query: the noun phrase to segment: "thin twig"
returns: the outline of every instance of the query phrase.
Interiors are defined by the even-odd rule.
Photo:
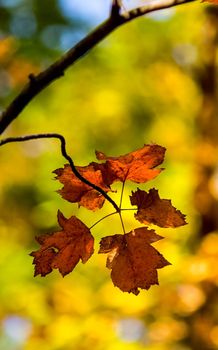
[[[72,159],[68,154],[66,150],[66,143],[65,139],[62,135],[55,133],[49,133],[47,134],[37,134],[18,137],[11,137],[0,140],[0,146],[2,146],[8,143],[16,142],[20,142],[38,139],[53,138],[59,139],[61,143],[61,152],[63,156],[69,163],[71,167],[72,171],[78,179],[79,179],[84,183],[91,187],[100,193],[112,204],[116,211],[117,212],[121,211],[117,205],[112,199],[103,189],[96,185],[91,182],[82,176],[78,171]]]
[[[71,66],[76,61],[105,38],[113,31],[120,26],[136,18],[151,12],[172,7],[195,1],[197,0],[156,0],[148,3],[144,6],[140,7],[121,13],[119,11],[119,16],[112,16],[95,29],[77,44],[46,69],[37,75],[31,74],[29,76],[29,81],[15,98],[0,116],[0,134],[13,122],[23,110],[37,95],[54,81],[64,75],[65,70]]]

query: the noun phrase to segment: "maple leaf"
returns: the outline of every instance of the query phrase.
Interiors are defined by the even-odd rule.
[[[122,291],[132,293],[136,295],[140,293],[138,288],[145,289],[149,289],[151,285],[158,284],[158,279],[157,270],[171,264],[150,244],[164,238],[156,234],[154,230],[150,230],[146,227],[140,227],[124,235],[117,234],[112,236],[108,236],[101,239],[99,253],[109,253],[106,266],[111,270],[111,277],[115,286],[119,287]]]
[[[32,252],[30,255],[34,257],[33,264],[35,264],[35,276],[38,275],[44,276],[50,273],[54,269],[59,269],[59,272],[64,276],[72,271],[80,260],[84,263],[90,258],[94,251],[93,247],[94,243],[94,239],[88,228],[84,223],[74,216],[66,219],[60,211],[58,211],[58,220],[59,224],[62,228],[62,230],[49,234],[45,234],[36,238],[36,239],[41,246],[39,250]]]
[[[74,203],[78,202],[79,205],[84,207],[93,211],[102,207],[104,203],[105,199],[101,194],[90,186],[86,184],[76,177],[71,168],[69,164],[65,164],[64,168],[60,168],[53,171],[57,176],[55,177],[65,186],[57,192],[65,199],[70,202]],[[111,191],[110,187],[111,181],[106,172],[103,165],[93,162],[88,165],[83,167],[77,166],[76,168],[81,175],[92,183],[102,188],[106,192]]]
[[[165,148],[158,145],[144,145],[143,147],[127,154],[117,157],[107,157],[103,152],[96,151],[96,156],[98,160],[106,160],[106,163],[101,164],[105,166],[105,170],[110,174],[110,181],[121,181],[130,180],[137,183],[143,183],[148,181],[152,179],[158,175],[163,169],[153,169],[163,162],[165,153]]]
[[[180,211],[173,207],[170,200],[166,199],[160,199],[159,195],[157,190],[153,188],[154,189],[150,189],[148,193],[145,191],[139,189],[138,188],[136,192],[132,192],[130,199],[132,205],[137,205],[138,209],[137,213],[135,214],[135,218],[142,223],[147,224],[153,224],[157,225],[161,227],[178,227],[186,224],[185,217]]]

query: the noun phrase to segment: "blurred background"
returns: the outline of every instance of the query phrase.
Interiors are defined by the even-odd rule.
[[[57,131],[66,137],[68,150],[77,165],[85,165],[94,160],[95,149],[114,156],[127,153],[148,143],[156,143],[166,147],[165,170],[159,177],[139,187],[146,190],[152,187],[159,189],[160,197],[171,199],[174,206],[187,215],[188,225],[177,229],[156,229],[165,238],[154,246],[173,264],[159,271],[159,286],[154,286],[136,296],[123,293],[111,283],[109,270],[105,267],[106,256],[97,254],[100,237],[121,232],[121,224],[116,216],[109,217],[94,227],[92,232],[96,239],[95,254],[85,265],[80,263],[64,280],[56,270],[44,278],[33,276],[32,258],[28,254],[37,247],[34,237],[57,229],[57,209],[61,210],[67,218],[75,214],[89,226],[114,209],[107,203],[103,210],[93,213],[62,200],[56,192],[61,187],[51,172],[65,163],[56,140],[41,140],[20,144],[5,145],[0,150],[1,169],[0,176],[0,350],[84,350],[92,348],[96,350],[218,350],[218,136],[217,70],[218,8],[200,2],[158,12],[136,20],[118,29],[67,71],[66,75],[40,94],[10,126],[2,137]],[[44,69],[109,15],[110,0],[0,0],[0,110],[4,109],[26,82],[28,75]],[[125,213],[125,224],[127,231],[139,226],[130,211]],[[123,206],[129,207],[128,191],[137,187],[127,183]],[[123,5],[128,9],[135,6],[136,1],[126,0]]]

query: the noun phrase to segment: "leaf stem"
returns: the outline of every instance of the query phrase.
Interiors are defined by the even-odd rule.
[[[89,228],[90,230],[96,225],[100,222],[107,218],[108,217],[118,213],[116,210],[115,212],[113,212],[109,214],[106,215],[97,221],[90,227]],[[122,210],[121,208],[119,213],[120,215],[121,210],[122,211],[131,211],[135,210],[133,211],[137,210],[137,208],[133,209],[135,208],[123,208]],[[120,216],[120,218],[122,226],[124,232],[125,234],[125,230],[123,220],[121,215],[118,216]]]
[[[120,211],[133,211],[137,210],[137,208],[121,208]]]
[[[109,214],[108,214],[97,221],[90,227],[89,228],[90,230],[96,225],[100,222],[108,217],[118,213],[116,210],[115,212],[113,212]]]
[[[121,212],[120,210],[119,214],[122,227],[124,235],[125,234],[126,234],[125,228],[122,216]]]
[[[82,176],[78,171],[72,159],[68,154],[66,150],[66,143],[65,139],[61,134],[53,133],[46,133],[44,134],[35,134],[18,137],[11,137],[0,140],[0,146],[2,146],[8,143],[17,142],[21,142],[38,139],[53,138],[59,139],[61,143],[61,152],[63,156],[69,163],[73,173],[74,173],[77,178],[103,195],[105,198],[107,200],[112,204],[116,211],[116,212],[120,212],[120,209],[115,202],[103,189],[96,185],[91,182]]]
[[[121,194],[120,198],[120,202],[119,209],[121,210],[123,196],[125,183],[125,179],[122,184]]]

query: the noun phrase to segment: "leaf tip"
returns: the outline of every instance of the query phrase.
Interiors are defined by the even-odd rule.
[[[58,221],[58,222],[61,228],[62,227],[63,228],[67,219],[65,218],[62,212],[58,209],[57,215]]]
[[[100,151],[97,151],[96,149],[95,154],[97,159],[100,160],[105,160],[105,156],[106,157],[104,153]]]

